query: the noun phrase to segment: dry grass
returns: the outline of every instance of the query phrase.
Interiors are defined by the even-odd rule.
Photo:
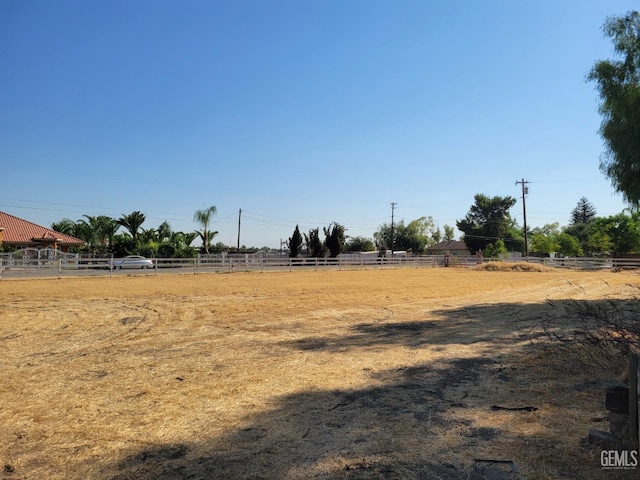
[[[532,272],[544,272],[553,271],[553,269],[542,265],[526,262],[510,262],[493,261],[480,264],[474,267],[475,270],[488,271],[498,271],[505,272],[509,271]]]
[[[0,478],[94,479],[315,478],[348,479],[381,478],[467,478],[474,458],[514,460],[526,478],[608,478],[600,468],[599,450],[581,448],[581,441],[605,414],[603,390],[573,387],[596,379],[612,379],[611,371],[583,371],[566,352],[556,356],[532,350],[531,339],[539,334],[542,317],[561,314],[546,301],[630,298],[639,279],[631,273],[537,272],[490,272],[456,269],[404,269],[400,270],[258,273],[1,281],[0,374],[2,389],[0,416]],[[493,406],[536,406],[536,411],[491,410]]]

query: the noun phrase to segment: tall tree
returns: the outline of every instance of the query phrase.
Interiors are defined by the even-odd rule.
[[[325,245],[329,251],[330,257],[336,258],[343,251],[345,244],[346,240],[345,233],[345,227],[335,222],[334,222],[328,227],[324,227],[325,239]]]
[[[594,206],[590,203],[586,197],[582,197],[578,202],[576,206],[572,212],[571,211],[570,225],[574,225],[582,223],[587,224],[596,217],[596,210]]]
[[[443,237],[442,233],[438,227],[432,234],[431,237],[433,241],[432,244],[436,244],[441,242]]]
[[[50,228],[55,231],[61,233],[72,236],[77,237],[77,228],[76,223],[72,220],[67,218],[63,218],[60,222],[54,222],[50,224]]]
[[[206,254],[209,254],[209,250],[211,246],[211,240],[219,233],[216,231],[212,233],[209,229],[212,217],[216,214],[217,210],[215,206],[210,206],[208,208],[196,211],[193,218],[194,222],[200,226],[201,230],[197,231],[198,236],[200,237],[203,243],[203,247]]]
[[[517,201],[510,196],[504,197],[497,196],[489,197],[483,194],[475,194],[475,203],[471,207],[465,218],[456,222],[457,228],[464,233],[464,242],[470,252],[474,253],[485,248],[498,240],[503,240],[507,248],[512,248],[519,243],[520,239],[514,239],[514,222],[510,215],[509,210]]]
[[[146,218],[145,214],[144,214],[139,211],[135,211],[127,215],[124,214],[117,220],[118,224],[125,228],[130,234],[135,244],[136,243],[139,231]]]
[[[163,221],[156,230],[157,236],[158,241],[162,242],[167,241],[171,238],[172,233],[173,233],[170,225],[167,221]]]
[[[424,216],[411,221],[407,226],[407,236],[412,239],[410,246],[407,250],[410,250],[415,253],[423,253],[425,249],[439,241],[439,232],[432,217],[430,216]]]
[[[589,241],[591,246],[598,245],[601,249],[594,249],[594,253],[612,253],[621,254],[636,253],[640,251],[640,218],[636,213],[629,216],[622,213],[617,215],[606,217],[599,217],[589,224]],[[609,243],[603,243],[602,239],[606,239]],[[602,244],[606,245],[607,249],[602,248]]]
[[[558,223],[555,222],[551,224],[546,224],[542,227],[534,228],[531,232],[529,250],[531,252],[544,255],[548,255],[554,252],[558,252],[560,248],[558,237],[560,233]]]
[[[451,241],[455,239],[455,237],[454,228],[448,225],[444,225],[443,230],[444,228],[444,241]]]
[[[590,255],[591,253],[588,243],[589,231],[589,224],[579,223],[577,224],[569,225],[564,229],[564,233],[568,234],[576,239],[581,249],[585,255]],[[593,223],[593,221],[589,223]]]
[[[586,248],[590,255],[596,255],[609,254],[613,252],[615,247],[614,246],[610,234],[611,224],[604,219],[600,218],[589,224],[588,235],[586,242]]]
[[[345,252],[371,252],[376,250],[374,243],[371,239],[365,237],[359,236],[353,237],[348,237],[345,246]]]
[[[577,238],[569,234],[565,231],[561,231],[557,222],[550,224],[546,224],[540,228],[534,228],[531,232],[530,237],[530,251],[542,255],[546,255],[556,252],[568,257],[583,256],[583,251]],[[586,224],[577,224],[581,226]]]
[[[424,252],[426,248],[435,243],[435,238],[437,238],[437,229],[431,216],[423,216],[410,222],[406,225],[403,219],[394,224],[393,243],[393,249],[396,251],[404,250],[417,254]],[[391,242],[391,226],[385,223],[379,227],[378,231],[374,233],[374,240],[379,249],[385,249],[390,248]]]
[[[100,252],[105,253],[113,245],[116,232],[119,227],[118,221],[108,216],[101,215],[97,216],[83,215],[84,219],[80,219],[76,224],[77,229],[82,238],[87,244],[88,248],[94,253]]]
[[[113,246],[115,239],[116,234],[120,226],[117,220],[113,218],[106,216],[101,216],[101,227],[102,233],[107,244],[110,249]]]
[[[292,258],[296,258],[301,252],[303,244],[303,237],[297,224],[292,235],[288,240],[288,246],[290,251],[289,256]]]
[[[608,17],[603,26],[603,33],[612,40],[615,52],[619,58],[615,60],[601,60],[596,62],[587,76],[587,80],[595,82],[599,95],[599,111],[602,117],[600,133],[604,141],[605,150],[601,158],[600,169],[610,179],[614,189],[622,194],[625,201],[634,206],[640,205],[640,127],[640,14],[636,11],[631,11],[624,15]]]
[[[565,232],[561,232],[557,237],[558,247],[558,252],[563,255],[570,257],[583,256],[583,250],[577,238]]]
[[[325,256],[325,246],[323,242],[320,238],[319,232],[319,228],[309,230],[309,233],[304,235],[305,239],[306,248],[309,256],[314,257],[320,258]]]

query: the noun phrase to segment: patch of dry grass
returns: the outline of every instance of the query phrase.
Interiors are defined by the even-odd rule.
[[[580,447],[595,419],[604,416],[604,393],[596,389],[575,391],[575,383],[610,376],[610,372],[569,368],[573,359],[531,351],[531,338],[539,333],[538,325],[543,315],[559,315],[546,300],[628,298],[638,277],[625,273],[537,272],[501,273],[454,269],[392,270],[254,273],[1,281],[0,301],[4,308],[0,328],[0,381],[3,387],[0,415],[0,459],[5,467],[0,478],[96,479],[229,478],[467,478],[474,458],[513,459],[527,478],[606,477],[599,467],[599,452]],[[511,407],[533,405],[535,412],[492,410],[494,405]]]
[[[510,271],[531,272],[548,272],[553,270],[552,268],[543,266],[543,265],[526,262],[512,262],[492,261],[480,264],[474,267],[474,270],[485,271],[493,271],[506,272]]]

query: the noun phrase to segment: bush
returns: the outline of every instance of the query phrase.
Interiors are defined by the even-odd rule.
[[[552,348],[566,348],[575,351],[576,347],[585,352],[583,359],[585,363],[602,366],[609,365],[612,360],[618,358],[626,358],[632,352],[640,352],[640,306],[638,297],[628,300],[580,301],[571,299],[560,305],[563,310],[560,324],[557,320],[547,320],[543,322],[543,330],[546,338],[551,340]],[[550,302],[551,307],[559,308],[554,302]]]

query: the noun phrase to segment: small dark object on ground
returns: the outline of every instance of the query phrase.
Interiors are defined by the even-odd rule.
[[[517,407],[508,407],[493,405],[492,407],[491,405],[491,410],[495,411],[499,410],[514,411],[527,411],[532,412],[538,410],[538,407],[531,406]]]

